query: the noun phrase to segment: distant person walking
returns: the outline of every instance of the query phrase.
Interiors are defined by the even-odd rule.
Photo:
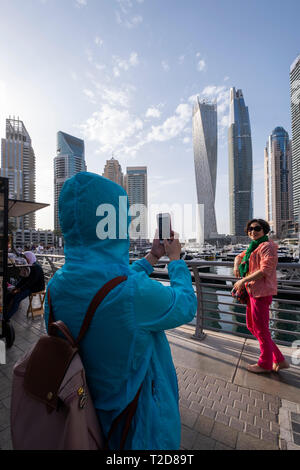
[[[234,276],[243,278],[235,283],[234,288],[240,292],[245,287],[249,295],[247,302],[246,319],[247,327],[252,334],[258,339],[261,353],[257,363],[248,366],[248,371],[256,373],[263,373],[273,371],[277,372],[281,369],[290,367],[288,363],[274,342],[272,341],[269,329],[269,308],[272,301],[272,296],[277,294],[277,285],[276,270],[278,259],[277,250],[277,246],[273,241],[269,240],[267,235],[270,230],[270,226],[265,220],[259,219],[253,219],[247,223],[245,231],[252,241],[246,250],[237,256],[234,263]]]

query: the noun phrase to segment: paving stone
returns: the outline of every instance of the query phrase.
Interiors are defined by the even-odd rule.
[[[270,431],[265,431],[267,430],[262,429],[262,439],[267,441],[271,441],[272,442],[278,446],[279,446],[279,438],[278,434]]]
[[[215,421],[218,422],[222,423],[226,425],[230,425],[229,424],[230,417],[221,412],[218,411],[216,415]]]
[[[277,422],[277,418],[276,414],[271,412],[267,410],[264,410],[263,408],[262,412],[262,416],[264,419],[268,419],[270,421]]]
[[[274,412],[272,413],[278,414],[279,410],[279,405],[274,403],[269,403],[269,411]]]
[[[227,406],[225,412],[225,414],[229,416],[230,417],[239,418],[240,413],[241,411],[239,409],[231,407],[232,406]]]
[[[245,423],[244,422],[239,420],[234,417],[231,417],[229,422],[229,426],[236,430],[236,431],[243,432],[245,427]]]
[[[195,392],[195,393],[199,390],[199,386],[195,385],[191,383],[190,382],[186,388],[187,391],[191,392]]]
[[[204,408],[205,407],[201,405],[197,402],[192,401],[192,402],[189,408],[193,411],[195,411],[197,413],[202,413],[202,412]]]
[[[254,415],[253,415],[242,410],[240,416],[240,420],[241,420],[249,424],[254,424]]]
[[[235,408],[246,412],[247,410],[247,404],[245,403],[241,403],[240,401],[236,400],[235,399],[233,407]]]
[[[189,400],[194,402],[198,402],[198,404],[201,400],[202,396],[194,392],[190,392],[192,393],[189,396]]]
[[[206,376],[204,380],[204,383],[209,384],[214,384],[216,379],[215,377],[210,376]]]
[[[198,390],[197,394],[200,398],[204,397],[208,397],[210,393],[210,391],[202,387]]]
[[[218,387],[225,388],[226,386],[226,381],[225,381],[221,379],[216,379],[215,383],[218,385],[220,386]]]
[[[226,405],[219,402],[214,402],[212,409],[218,412],[220,412],[225,413]]]
[[[184,449],[191,449],[197,437],[197,432],[196,432],[193,430],[184,426],[182,426],[181,429],[181,447]]]
[[[250,390],[244,387],[242,387],[238,386],[238,392],[242,393],[243,396],[250,396]]]
[[[197,420],[194,426],[194,430],[195,430],[201,434],[203,435],[210,436],[212,429],[214,425],[214,419],[212,419],[206,416],[202,415],[201,415],[199,416],[198,416]]]
[[[248,423],[246,423],[245,430],[246,433],[249,434],[250,434],[259,439],[261,435],[261,429],[258,427],[252,424]]]
[[[263,410],[268,410],[269,408],[268,402],[264,401],[260,399],[256,399],[255,406]]]
[[[259,427],[267,431],[271,430],[270,429],[270,421],[259,417],[255,416],[255,420],[254,422],[255,426]]]
[[[186,407],[184,408],[189,408],[191,404],[191,401],[187,400],[183,398],[180,398],[179,401],[179,406]]]
[[[230,391],[229,396],[229,398],[233,398],[232,399],[241,401],[242,397],[242,394],[239,392],[234,391]]]
[[[214,402],[210,399],[206,397],[202,397],[201,402],[200,401],[201,405],[202,405],[208,408],[211,408],[212,407]]]
[[[195,441],[193,446],[192,447],[193,450],[213,450],[216,444],[216,441],[213,439],[209,437],[198,434]]]
[[[250,392],[250,396],[256,399],[264,400],[263,399],[263,393],[255,390],[251,390]]]
[[[227,389],[231,391],[238,391],[238,386],[234,384],[230,383],[227,383],[226,386]]]
[[[248,405],[255,405],[255,399],[249,396],[245,395],[243,395],[242,398],[242,403],[246,403]]]
[[[223,423],[215,422],[214,426],[212,430],[211,437],[217,441],[234,448],[236,444],[238,433],[236,430],[225,425]]]
[[[226,397],[223,396],[221,400],[221,403],[223,403],[228,406],[233,407],[234,405],[234,400],[230,398]]]
[[[180,413],[181,411],[181,420],[182,424],[191,428],[193,428],[194,425],[198,416],[198,415],[196,412],[186,408],[181,408]]]
[[[264,441],[248,434],[244,433],[238,433],[238,436],[236,445],[236,449],[239,450],[273,450],[278,449],[278,446],[277,446],[270,441]]]
[[[202,415],[212,419],[214,419],[216,415],[216,411],[215,411],[210,408],[204,407],[203,412],[202,410]]]
[[[247,412],[248,412],[256,416],[262,417],[262,410],[259,408],[255,406],[249,405],[247,407]]]
[[[234,449],[230,447],[225,445],[225,444],[218,442],[216,442],[214,449],[215,450],[232,450]]]

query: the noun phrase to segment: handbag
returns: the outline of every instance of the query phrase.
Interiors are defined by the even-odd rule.
[[[249,296],[249,295],[245,286],[244,285],[240,291],[238,291],[233,288],[231,292],[232,295],[237,302],[241,304],[247,304]]]

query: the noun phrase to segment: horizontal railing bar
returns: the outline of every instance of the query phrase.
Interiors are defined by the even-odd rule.
[[[242,337],[246,339],[254,339],[253,335],[249,335],[245,333],[226,331],[228,330],[221,330],[217,328],[205,326],[204,330],[208,330],[217,332],[221,333],[234,335],[240,337]],[[272,338],[275,343],[281,345],[285,346],[289,346],[292,344],[289,342]]]

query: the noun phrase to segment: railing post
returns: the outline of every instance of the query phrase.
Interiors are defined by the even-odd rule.
[[[206,336],[206,335],[203,331],[203,317],[204,313],[203,302],[203,296],[200,279],[199,272],[197,266],[193,266],[192,269],[193,271],[196,288],[197,298],[197,307],[196,326],[195,333],[192,337],[197,340],[202,341]]]

